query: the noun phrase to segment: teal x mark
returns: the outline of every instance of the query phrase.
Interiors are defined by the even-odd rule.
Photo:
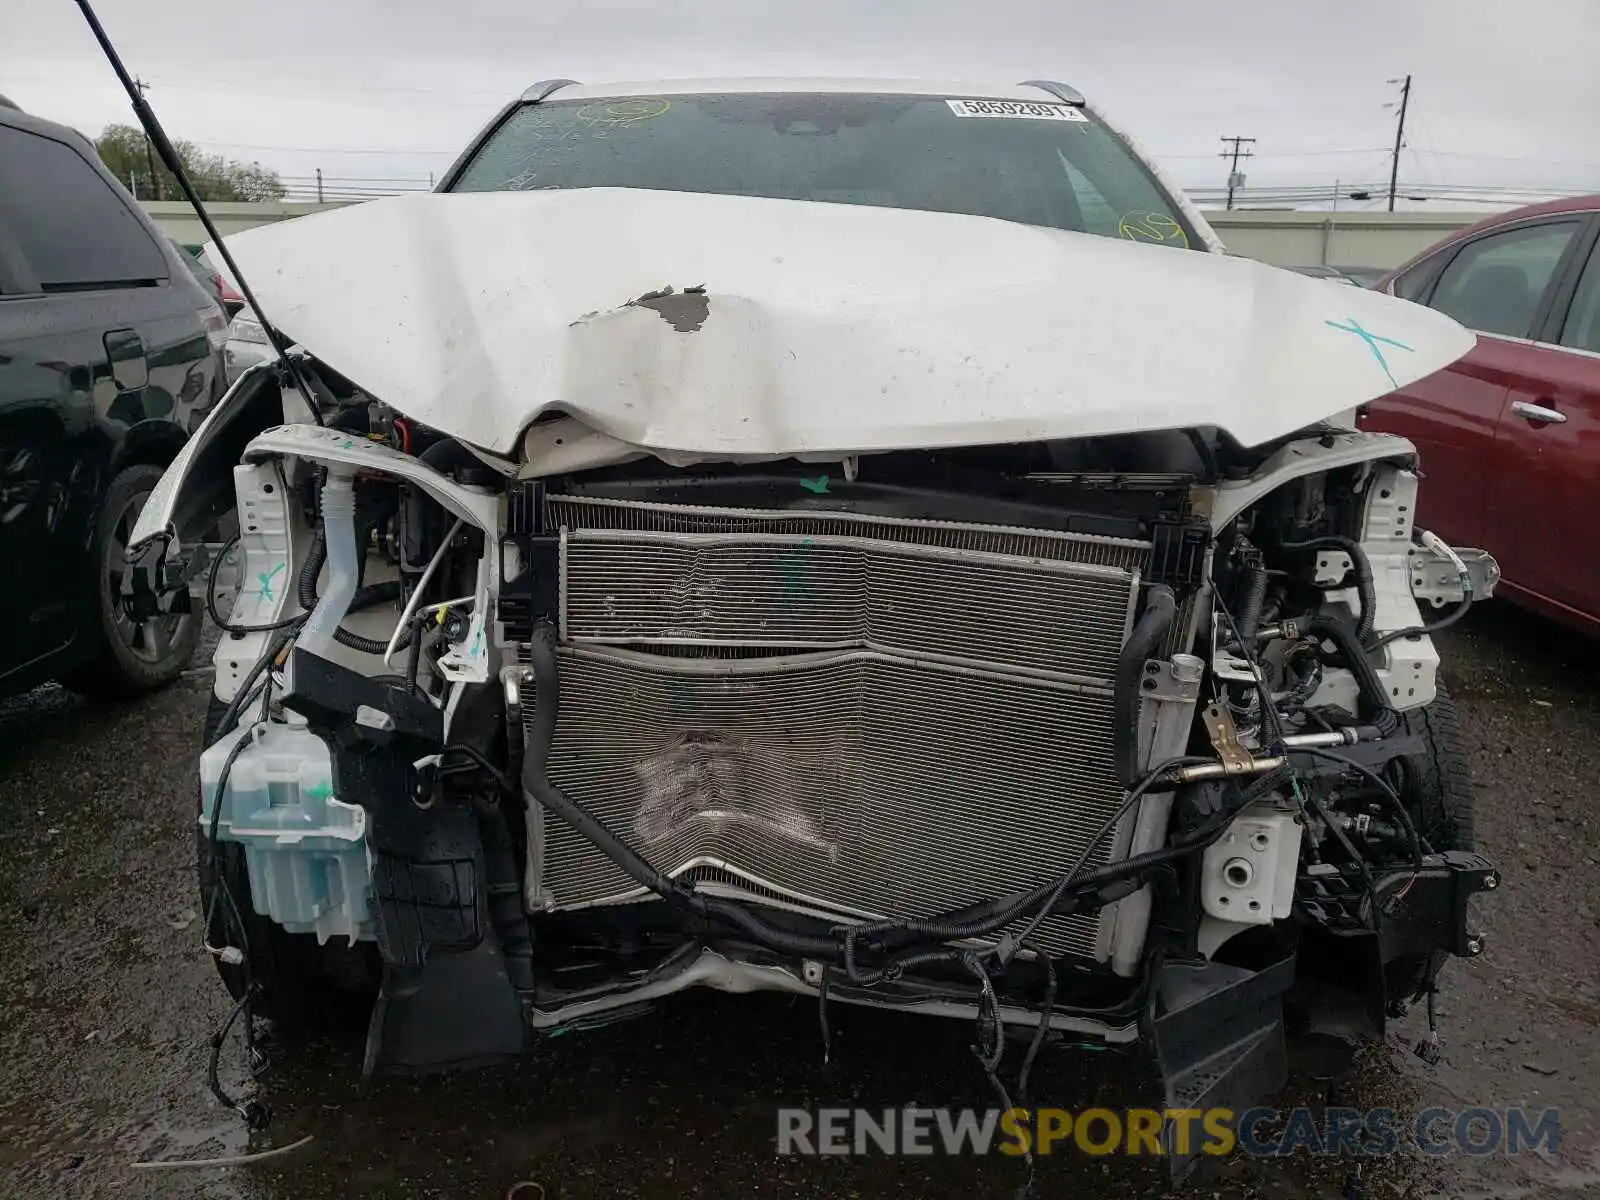
[[[270,602],[274,599],[272,592],[272,581],[278,574],[284,570],[284,564],[280,563],[270,572],[258,573],[259,593],[264,599]]]
[[[1388,346],[1411,352],[1413,347],[1394,339],[1374,334],[1366,330],[1353,318],[1348,318],[1346,324],[1330,320],[1324,321],[1327,325],[1339,330],[1352,333],[1364,341],[1388,377],[1392,387],[1399,387],[1391,370],[1381,347]]]

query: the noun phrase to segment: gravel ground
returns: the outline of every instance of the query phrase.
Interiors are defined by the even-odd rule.
[[[97,708],[50,688],[0,706],[0,1195],[188,1198],[501,1197],[519,1180],[538,1181],[547,1196],[1010,1197],[1024,1176],[1014,1159],[780,1159],[774,1155],[775,1106],[991,1105],[962,1026],[835,1007],[833,1065],[822,1064],[815,1004],[765,997],[686,996],[636,1021],[553,1040],[516,1066],[418,1078],[387,1078],[359,1094],[357,1039],[280,1046],[259,1091],[277,1114],[269,1130],[252,1138],[210,1099],[202,1080],[211,1035],[226,1011],[223,992],[199,947],[192,860],[193,766],[208,684],[202,673],[130,708]],[[1415,1014],[1366,1054],[1349,1102],[1414,1111],[1428,1105],[1560,1108],[1563,1138],[1556,1158],[1385,1160],[1368,1168],[1368,1196],[1600,1196],[1600,820],[1594,786],[1600,775],[1600,646],[1498,604],[1477,612],[1447,637],[1448,681],[1462,705],[1468,745],[1482,789],[1479,842],[1504,871],[1505,886],[1481,908],[1489,952],[1475,964],[1451,963],[1441,1005],[1446,1061],[1429,1069],[1408,1053],[1423,1027]],[[1038,1102],[1074,1108],[1137,1103],[1132,1062],[1118,1054],[1047,1054],[1033,1086]],[[1191,1195],[1338,1197],[1347,1166],[1336,1162],[1243,1160],[1236,1155]],[[1070,1154],[1041,1162],[1040,1195],[1152,1196],[1163,1191],[1153,1164]],[[242,1169],[151,1173],[132,1170],[134,1160],[219,1155],[284,1145],[310,1132],[315,1142],[278,1162]],[[236,1045],[223,1054],[223,1080],[236,1090],[246,1084]],[[1317,1088],[1297,1076],[1283,1102],[1316,1101]]]

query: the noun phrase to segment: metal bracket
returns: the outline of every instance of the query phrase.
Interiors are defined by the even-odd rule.
[[[1469,900],[1476,894],[1497,889],[1501,873],[1483,856],[1470,851],[1450,850],[1426,858],[1423,871],[1399,870],[1377,880],[1375,891],[1385,905],[1379,928],[1385,962],[1403,954],[1442,951],[1461,957],[1477,957],[1485,950],[1485,935],[1469,930]]]
[[[1231,715],[1220,703],[1214,702],[1202,710],[1202,719],[1211,742],[1227,774],[1243,774],[1251,772],[1256,764],[1253,756],[1241,743],[1236,725]]]
[[[1155,764],[1182,753],[1192,729],[1194,711],[1205,670],[1204,660],[1189,654],[1177,654],[1170,660],[1148,659],[1141,679],[1138,741],[1142,768],[1148,770]],[[1111,959],[1114,971],[1131,978],[1140,967],[1153,899],[1148,885],[1113,906],[1111,921],[1102,921],[1100,950]],[[1158,788],[1145,795],[1130,822],[1125,820],[1117,835],[1115,857],[1143,853],[1165,843],[1172,801],[1172,791]]]
[[[1414,545],[1408,551],[1408,564],[1411,574],[1411,594],[1420,603],[1437,607],[1460,602],[1464,595],[1460,573],[1456,561],[1428,545]],[[1484,550],[1453,548],[1454,556],[1466,570],[1472,586],[1472,596],[1475,601],[1491,597],[1500,578],[1500,570],[1494,557]]]
[[[157,536],[128,555],[117,600],[124,614],[136,621],[154,616],[190,612],[191,608],[191,582],[205,562],[205,553],[181,555],[177,561],[169,561],[167,555],[170,539]]]

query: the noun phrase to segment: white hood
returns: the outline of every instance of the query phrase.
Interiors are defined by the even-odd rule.
[[[399,412],[486,449],[513,457],[533,420],[557,412],[577,419],[539,426],[523,449],[529,473],[575,468],[645,450],[671,461],[810,457],[1101,435],[1197,425],[1218,425],[1246,444],[1260,443],[1354,407],[1445,366],[1471,349],[1473,334],[1424,307],[1234,258],[960,215],[705,194],[599,189],[397,197],[255,229],[227,239],[268,317],[309,351]],[[678,295],[636,303],[668,286]]]

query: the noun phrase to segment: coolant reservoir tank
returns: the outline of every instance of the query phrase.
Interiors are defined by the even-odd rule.
[[[269,722],[231,731],[200,755],[201,833],[208,836],[214,810],[220,804],[218,839],[243,846],[253,908],[293,933],[314,933],[320,942],[337,935],[354,940],[372,938],[372,897],[364,840],[365,812],[358,806],[341,802],[334,793],[331,754],[323,741],[303,726]],[[223,768],[238,742],[247,741],[222,780]]]

